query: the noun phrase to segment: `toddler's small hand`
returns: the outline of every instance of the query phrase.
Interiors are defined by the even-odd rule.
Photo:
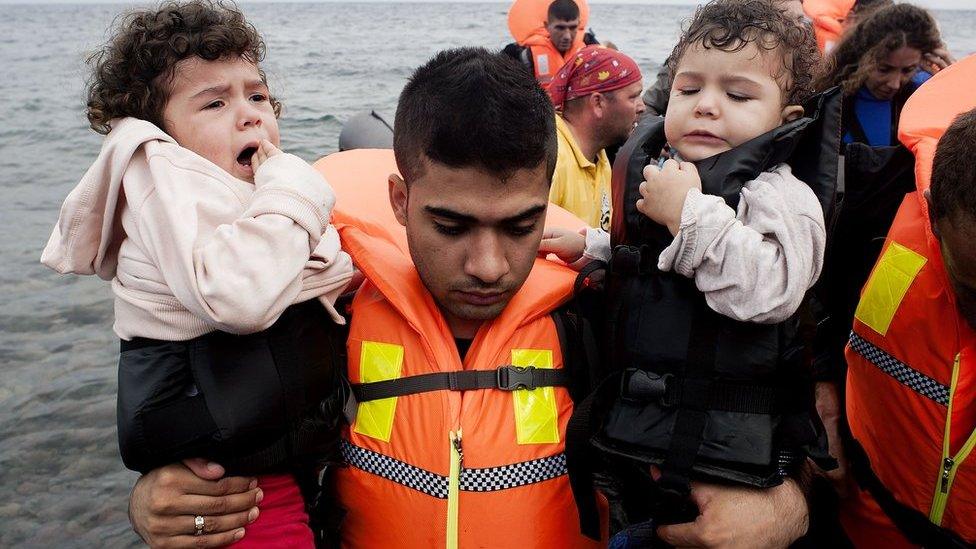
[[[583,256],[585,245],[585,236],[567,229],[559,228],[547,228],[544,232],[543,237],[539,249],[539,254],[542,258],[551,253],[556,255],[560,260],[568,264],[574,263]]]
[[[273,145],[269,140],[266,139],[261,141],[256,151],[252,156],[252,169],[255,174],[259,167],[270,158],[282,153],[282,151]]]
[[[637,200],[636,206],[639,211],[657,223],[667,226],[672,235],[675,235],[680,227],[681,213],[685,199],[690,189],[701,189],[701,182],[696,167],[691,162],[678,162],[672,159],[667,159],[661,169],[654,165],[647,165],[642,172],[646,180],[640,184],[639,190],[643,198]]]

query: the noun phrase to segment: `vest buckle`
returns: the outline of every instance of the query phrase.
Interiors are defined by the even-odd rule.
[[[664,406],[672,404],[667,398],[669,385],[673,376],[669,373],[661,375],[656,373],[638,369],[629,369],[622,375],[620,394],[624,400],[640,403],[655,401]]]
[[[629,245],[619,245],[613,248],[611,259],[611,269],[616,270],[621,273],[626,274],[630,274],[635,273],[640,276],[645,276],[653,274],[656,268],[656,256],[648,245],[635,246]]]
[[[501,390],[512,391],[523,389],[532,390],[536,388],[535,367],[531,366],[526,367],[507,365],[496,368],[496,380],[497,388]]]

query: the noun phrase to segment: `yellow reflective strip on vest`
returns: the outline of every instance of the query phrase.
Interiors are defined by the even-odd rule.
[[[894,316],[908,289],[927,260],[925,257],[897,243],[892,241],[879,260],[867,283],[855,313],[855,317],[881,335],[885,335]]]
[[[532,390],[519,389],[513,392],[513,398],[518,444],[559,443],[558,416],[554,387],[540,387]],[[552,350],[523,349],[513,349],[511,357],[513,366],[544,368],[553,369]]]
[[[402,346],[393,344],[365,341],[362,344],[360,364],[360,375],[362,384],[400,378],[404,351]],[[377,439],[389,442],[396,408],[397,396],[383,399],[359,403],[354,428],[354,432]]]

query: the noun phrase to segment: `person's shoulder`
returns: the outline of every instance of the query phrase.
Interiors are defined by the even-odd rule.
[[[912,85],[916,88],[920,86],[930,79],[932,78],[933,74],[925,70],[920,69],[915,73],[911,79],[909,84]]]
[[[522,52],[526,49],[525,46],[522,46],[515,42],[511,42],[502,48],[501,53],[517,60],[520,60]]]

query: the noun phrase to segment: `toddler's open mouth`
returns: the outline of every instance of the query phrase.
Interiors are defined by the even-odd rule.
[[[252,157],[259,147],[250,145],[245,147],[238,156],[237,159],[238,164],[243,166],[250,167],[252,163]]]

